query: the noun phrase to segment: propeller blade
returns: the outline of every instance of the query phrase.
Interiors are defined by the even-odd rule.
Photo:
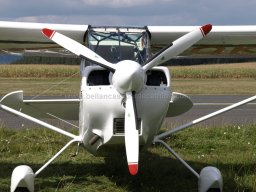
[[[131,92],[127,92],[126,95],[126,100],[125,119],[125,141],[126,153],[129,171],[131,175],[136,175],[138,171],[139,148],[139,131],[137,128],[137,115],[135,101],[135,96],[136,95]]]
[[[178,55],[184,51],[189,48],[200,40],[204,37],[211,31],[212,27],[211,23],[207,25],[205,25],[183,36],[176,40],[170,45],[165,48],[149,60],[143,67],[144,70],[146,71],[150,69],[155,66],[159,65],[164,62],[165,62],[174,57]]]
[[[87,60],[105,68],[110,71],[113,72],[115,71],[115,65],[107,61],[97,54],[88,48],[64,35],[55,31],[50,29],[45,28],[41,30],[43,31],[42,32],[45,36],[61,46],[78,56],[79,56]]]

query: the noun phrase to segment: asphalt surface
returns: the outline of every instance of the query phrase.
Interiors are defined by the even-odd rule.
[[[252,96],[228,95],[196,95],[190,96],[194,104],[192,109],[186,113],[182,115],[177,117],[167,118],[164,123],[164,126],[168,128],[173,128],[180,125],[191,121],[208,114],[216,111],[229,105],[240,101]],[[242,126],[248,124],[256,124],[256,101],[253,101],[252,103],[245,105],[216,117],[213,118],[202,123],[203,126],[223,126],[227,125]],[[5,112],[0,110],[0,125],[9,128],[21,129],[22,128],[39,127],[35,124],[21,118]],[[63,122],[55,121],[50,120],[49,123],[62,127],[69,127],[71,126]],[[78,121],[73,121],[72,124],[78,125]]]
[[[206,115],[214,112],[230,105],[239,102],[254,95],[242,95],[244,96],[238,95],[193,95],[195,96],[190,96],[194,104],[191,110],[184,114],[177,117],[170,118],[166,118],[166,127],[171,128],[175,127],[180,125],[194,120]],[[237,126],[241,126],[251,124],[256,124],[256,99],[255,101],[227,112],[201,123],[204,126],[224,126],[228,125]]]

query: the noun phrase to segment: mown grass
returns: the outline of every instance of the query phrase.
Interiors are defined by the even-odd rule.
[[[237,80],[231,79],[176,79],[172,80],[172,91],[179,92],[192,95],[200,94],[203,95],[255,95],[256,91],[256,80],[250,79],[235,79]]]
[[[3,96],[7,94],[8,93],[19,90],[23,90],[24,92],[24,96],[35,96],[33,97],[40,96],[67,96],[65,97],[72,96],[79,96],[80,88],[80,79],[76,78],[54,78],[32,79],[18,79],[14,78],[8,79],[1,79],[0,77],[0,95]]]
[[[79,96],[80,88],[80,79],[76,78],[62,79],[63,78],[52,79],[54,78],[36,79],[0,79],[0,96],[4,96],[4,95],[13,91],[22,90],[24,91],[24,96],[61,96]],[[171,87],[172,91],[180,92],[186,94],[223,94],[227,94],[234,95],[238,94],[251,95],[256,93],[256,80],[245,79],[233,80],[225,79],[227,80],[211,79],[213,80],[207,79],[202,80],[198,79],[174,79],[171,83]]]
[[[93,156],[81,148],[79,155],[75,157],[70,156],[75,152],[76,146],[74,145],[66,151],[35,180],[35,185],[36,191],[119,191],[123,192],[128,191],[175,191],[180,192],[197,191],[197,179],[177,161],[161,146],[152,146],[149,150],[141,152],[139,172],[137,176],[133,177],[129,175],[127,168],[125,156],[113,154],[112,157],[105,158]],[[200,128],[202,127],[191,128],[180,133],[166,140],[198,173],[204,167],[209,165],[218,167],[223,174],[224,182],[224,191],[256,191],[256,125],[249,126],[221,127]],[[32,167],[35,171],[52,156],[68,141],[66,138],[45,129],[26,129],[22,131],[14,131],[1,128],[0,133],[0,191],[9,191],[10,179],[12,171],[15,167],[21,164],[26,164]]]
[[[230,64],[208,65],[169,67],[172,75],[172,91],[181,92],[187,94],[246,94],[248,95],[256,93],[256,63],[243,63],[241,64]],[[30,96],[41,95],[56,95],[75,96],[79,96],[80,87],[79,66],[55,65],[0,65],[0,95],[2,96],[12,91],[20,90],[24,90],[24,95]]]
[[[256,80],[256,63],[242,63],[238,64],[212,64],[206,65],[184,66],[173,66],[169,67],[172,73],[172,77],[176,79],[252,79]]]
[[[71,65],[22,65],[11,64],[9,65],[0,65],[0,78],[19,78],[17,79],[26,78],[30,79],[41,78],[67,78],[71,77],[75,78],[79,78],[80,76],[79,66]]]
[[[169,68],[171,71],[173,78],[178,79],[217,79],[215,78],[222,79],[238,79],[236,78],[256,79],[256,63],[241,63],[239,64],[215,64],[187,66],[170,66]],[[3,78],[64,78],[72,76],[79,78],[79,66],[69,65],[15,65],[0,65],[0,77]]]

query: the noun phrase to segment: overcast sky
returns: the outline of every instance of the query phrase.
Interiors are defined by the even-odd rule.
[[[200,25],[208,23],[211,23],[215,25],[241,25],[256,24],[256,0],[39,0],[0,0],[0,20],[36,22],[51,23],[81,24],[104,25],[143,25]]]

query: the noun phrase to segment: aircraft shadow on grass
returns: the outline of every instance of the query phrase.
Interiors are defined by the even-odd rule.
[[[35,190],[53,189],[54,191],[57,187],[60,191],[66,184],[71,183],[78,185],[104,185],[105,181],[101,180],[101,176],[105,176],[112,184],[128,191],[177,191],[181,192],[194,191],[198,191],[197,178],[175,159],[170,156],[168,157],[160,156],[149,151],[141,152],[139,172],[136,176],[130,176],[127,169],[125,154],[113,157],[105,158],[105,162],[99,163],[80,163],[72,163],[68,162],[60,163],[57,161],[51,165],[36,179],[35,186]],[[239,164],[227,164],[219,162],[217,167],[219,168],[223,175],[224,185],[224,191],[237,191],[241,190],[251,191],[254,190],[244,185],[238,185],[234,179],[235,174],[241,177],[246,175],[254,174],[255,164],[253,163],[246,166]],[[18,163],[0,162],[0,179],[10,179],[13,168],[23,163]],[[186,162],[199,172],[204,167],[209,165],[204,163],[188,161]],[[28,164],[35,170],[40,168],[42,164]],[[0,189],[8,191],[9,189]]]

